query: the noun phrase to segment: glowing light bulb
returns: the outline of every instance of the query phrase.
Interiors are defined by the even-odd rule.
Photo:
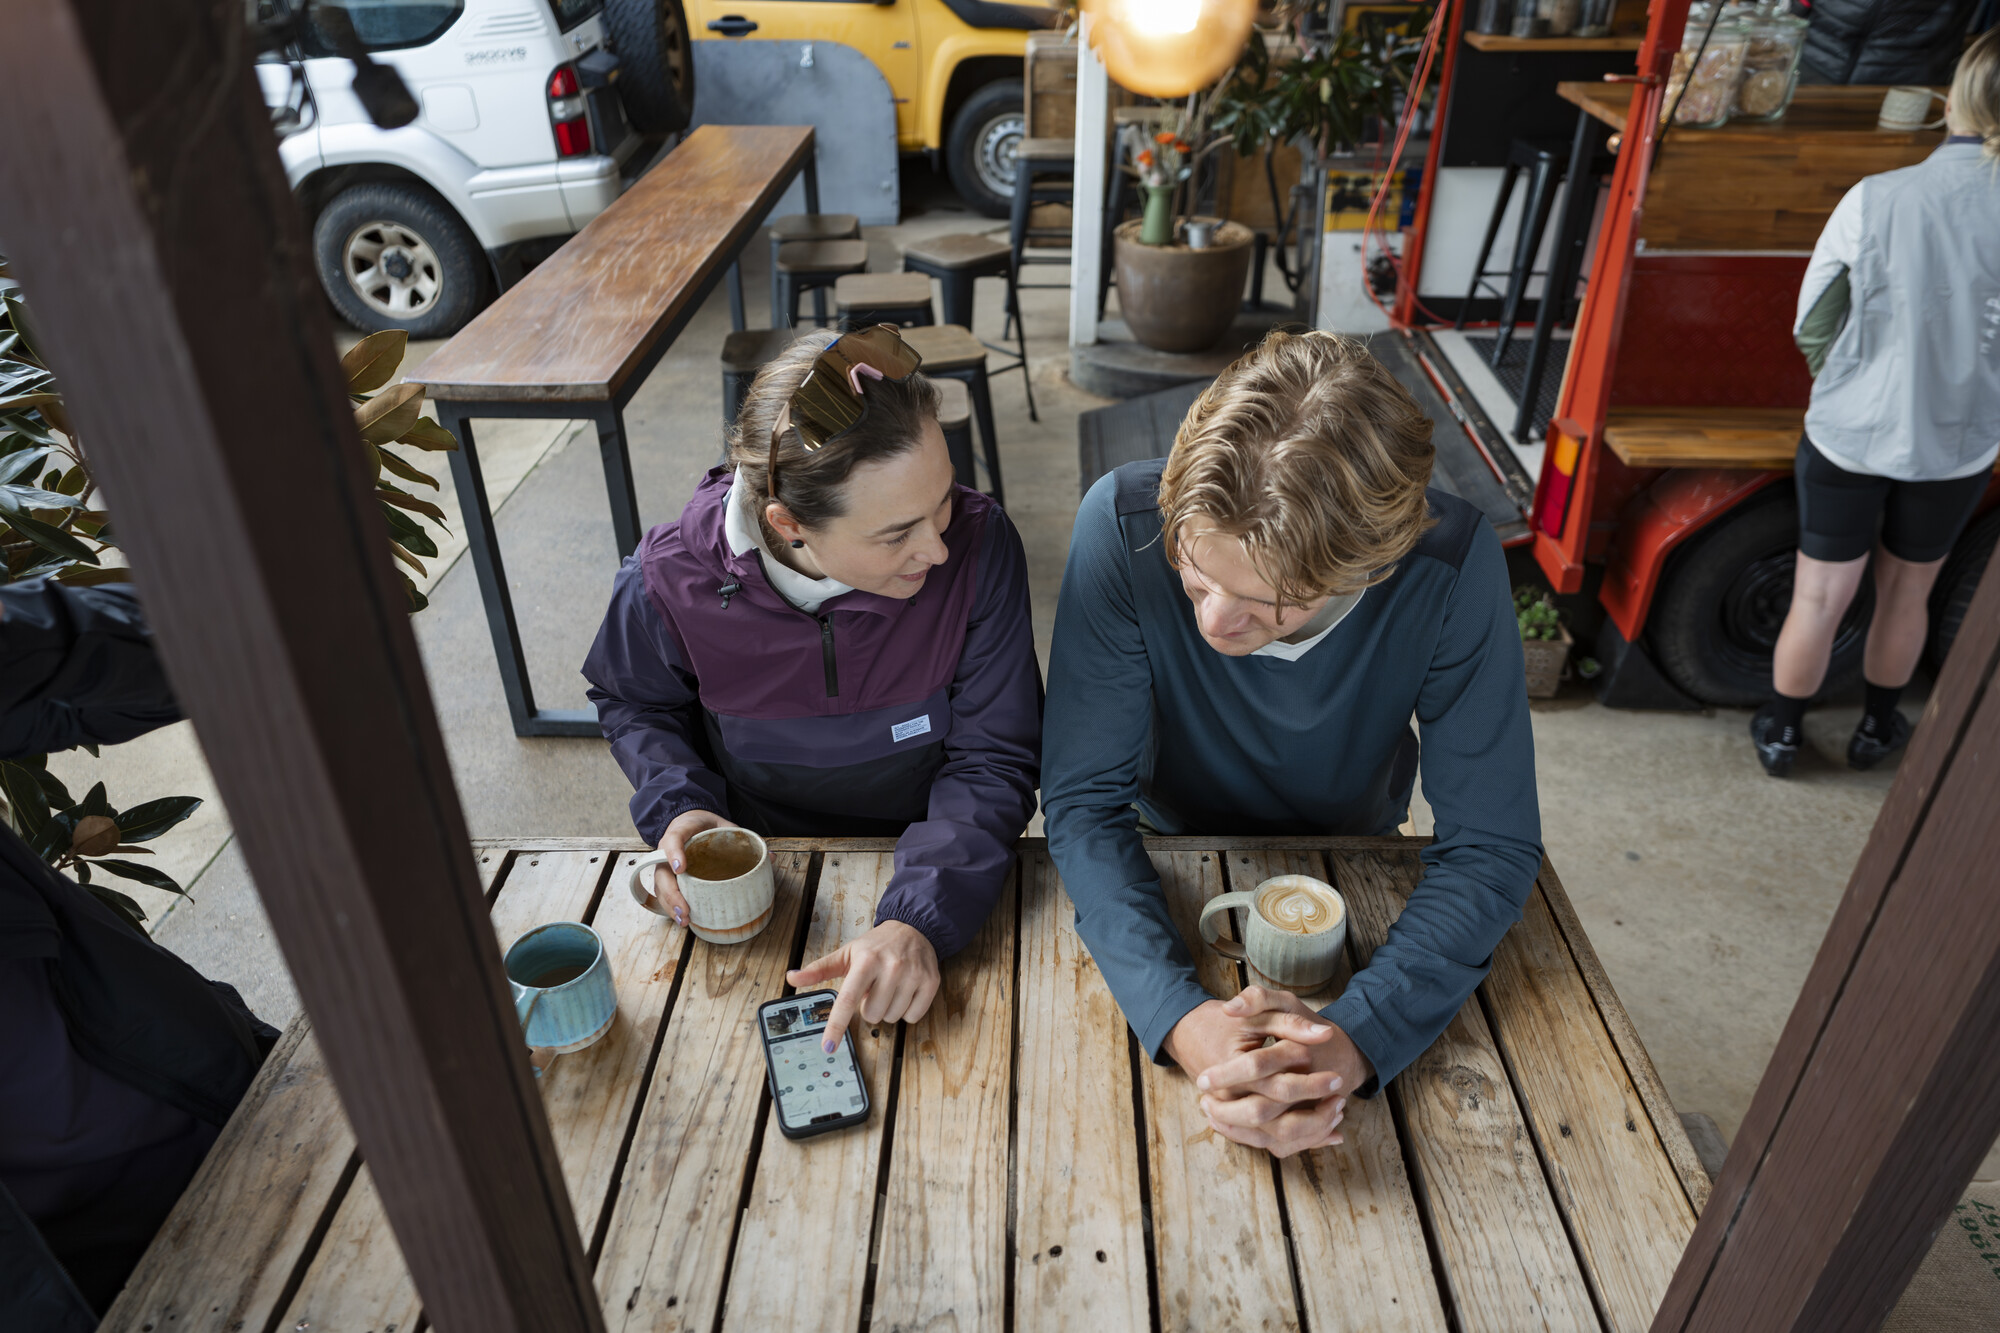
[[[1129,21],[1137,31],[1156,36],[1176,36],[1193,32],[1201,16],[1202,0],[1128,0],[1125,9]]]
[[[1247,40],[1257,9],[1257,0],[1079,0],[1090,20],[1089,39],[1113,80],[1130,91],[1153,97],[1180,98],[1211,85],[1235,63]]]

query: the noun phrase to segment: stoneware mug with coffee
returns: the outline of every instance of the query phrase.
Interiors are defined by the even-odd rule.
[[[746,829],[730,827],[704,830],[684,843],[684,869],[676,875],[680,892],[689,905],[689,926],[698,938],[714,944],[741,943],[754,937],[770,922],[775,894],[775,881],[768,847],[760,836]],[[667,855],[656,852],[641,859],[633,866],[628,887],[634,899],[649,911],[666,917],[668,910],[652,890],[656,869],[667,863]]]
[[[614,981],[602,940],[589,926],[575,922],[554,922],[532,929],[515,941],[502,960],[537,1077],[557,1055],[583,1050],[608,1033],[616,1014],[617,1004]]]
[[[1942,103],[1945,99],[1945,95],[1923,86],[1905,85],[1891,87],[1884,96],[1878,119],[1878,129],[1908,131],[1922,129],[1933,129],[1943,126],[1945,121],[1941,114],[1936,121],[1926,121],[1933,98]]]
[[[1281,875],[1264,881],[1253,890],[1225,893],[1207,901],[1198,923],[1203,941],[1226,957],[1246,961],[1262,975],[1281,986],[1297,990],[1312,990],[1333,979],[1342,959],[1346,933],[1345,902],[1331,885],[1306,875]],[[1237,907],[1246,909],[1242,943],[1218,937],[1226,913]]]

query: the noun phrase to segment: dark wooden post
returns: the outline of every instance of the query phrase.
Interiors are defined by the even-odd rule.
[[[603,1325],[562,1176],[505,988],[444,750],[310,266],[305,232],[282,174],[252,71],[241,0],[8,0],[0,5],[0,236],[21,277],[138,575],[163,655],[199,735],[411,1271],[436,1326],[485,1333],[596,1333]]]
[[[1926,1254],[1933,1237],[2000,1131],[2000,782],[2000,690],[1993,689],[2000,652],[2000,576],[1988,571],[1801,994],[1653,1325],[1653,1333],[1701,1330],[1842,1333],[1878,1328]]]

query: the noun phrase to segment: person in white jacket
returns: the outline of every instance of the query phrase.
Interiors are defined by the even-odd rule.
[[[1858,181],[1835,208],[1816,246],[1801,292],[1795,336],[1816,378],[1795,463],[1801,529],[1792,603],[1773,655],[1774,696],[1751,719],[1752,738],[1767,773],[1788,777],[1800,745],[1803,710],[1823,684],[1835,634],[1873,558],[1876,602],[1865,648],[1866,709],[1847,749],[1850,767],[1868,769],[1907,743],[1912,726],[1896,707],[1927,636],[1929,595],[1943,561],[1988,488],[2000,446],[2000,28],[1975,41],[1960,60],[1946,107],[1949,138],[1923,163]]]

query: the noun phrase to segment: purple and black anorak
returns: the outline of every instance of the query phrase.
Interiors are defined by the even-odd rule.
[[[812,615],[785,599],[766,577],[758,549],[733,554],[724,527],[733,474],[721,467],[707,475],[677,521],[653,528],[616,577],[609,610],[583,669],[611,752],[636,789],[629,808],[640,835],[656,846],[673,818],[703,808],[771,836],[897,835],[894,874],[878,905],[876,920],[901,920],[925,934],[941,959],[966,945],[983,925],[1003,885],[1019,837],[1036,807],[1042,700],[1022,542],[1002,510],[982,493],[959,486],[944,540],[950,555],[909,600],[852,590],[829,599]]]

